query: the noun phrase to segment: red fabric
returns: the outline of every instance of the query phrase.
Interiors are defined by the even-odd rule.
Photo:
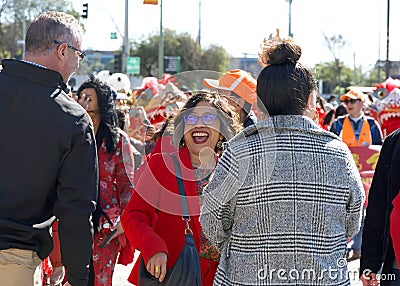
[[[178,148],[174,145],[172,144],[171,139],[172,141],[172,136],[161,136],[156,142],[150,154],[149,154],[144,158],[143,162],[135,172],[134,177],[134,184],[136,185],[137,183],[139,178],[143,172],[144,169],[147,168],[147,163],[151,156],[158,153],[173,153],[178,151]]]
[[[52,266],[54,267],[58,267],[62,266],[61,255],[60,249],[60,245],[58,233],[58,226],[59,222],[57,221],[55,221],[52,226],[53,240],[54,247],[52,251],[49,256],[51,263]]]
[[[219,262],[207,259],[201,258],[200,260],[200,264],[202,279],[202,286],[212,286],[213,284],[213,282],[216,272]]]
[[[155,254],[159,252],[164,252],[168,254],[167,269],[171,269],[175,263],[185,243],[185,234],[184,236],[185,223],[181,216],[182,212],[181,207],[173,162],[169,155],[164,153],[159,153],[151,156],[146,167],[144,169],[135,186],[135,191],[121,218],[121,221],[127,237],[131,243],[132,247],[139,250],[144,259],[145,263]],[[190,223],[197,249],[199,250],[201,229],[199,219],[200,209],[196,183],[188,149],[184,146],[176,155],[180,160],[189,213],[191,217]],[[130,275],[128,281],[137,285],[138,272],[140,263],[140,257],[136,262]]]
[[[400,261],[400,192],[393,201],[393,209],[391,213],[390,222],[390,232],[393,243],[393,246],[396,258],[399,263]]]
[[[46,258],[42,260],[41,265],[41,279],[43,283],[42,284],[43,286],[48,285],[48,279],[51,274],[52,274],[53,270],[52,263],[51,265],[50,259],[51,258],[47,257]]]
[[[318,122],[317,122],[320,127],[324,129],[325,129],[324,123],[324,119],[326,115],[325,110],[319,106],[316,107],[317,112]]]
[[[131,143],[127,134],[119,129],[120,136],[120,140],[118,141],[115,153],[108,153],[104,141],[98,151],[99,173],[100,198],[98,203],[100,208],[106,211],[115,209],[122,213],[129,201],[133,192],[134,166],[134,162]],[[124,238],[115,239],[109,242],[107,246],[103,248],[99,248],[99,246],[109,234],[109,230],[106,229],[95,233],[94,238],[94,247],[93,256],[95,280],[95,285],[111,285],[112,281],[112,275],[117,258],[118,253],[123,253],[123,261],[125,265],[133,261],[133,251],[129,245],[121,245],[120,242],[124,242]],[[124,233],[119,236],[124,236]]]

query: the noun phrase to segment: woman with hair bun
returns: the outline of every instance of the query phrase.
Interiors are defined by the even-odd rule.
[[[258,106],[269,114],[268,118],[244,130],[228,142],[212,178],[206,188],[200,219],[205,236],[221,249],[221,257],[213,285],[350,285],[345,258],[347,241],[359,231],[364,193],[360,176],[348,147],[337,136],[320,128],[315,121],[317,88],[316,81],[310,69],[299,63],[302,48],[291,39],[272,41],[259,57],[265,66],[257,80]]]

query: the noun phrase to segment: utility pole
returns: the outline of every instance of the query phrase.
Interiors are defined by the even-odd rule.
[[[287,1],[289,4],[289,21],[288,36],[291,38],[293,38],[293,35],[291,29],[291,10],[292,0],[287,0]]]
[[[124,34],[122,50],[122,54],[121,63],[122,73],[126,73],[127,69],[127,58],[129,55],[129,51],[130,47],[129,46],[128,27],[128,0],[125,0],[125,15]]]
[[[158,60],[158,78],[161,79],[163,75],[164,71],[164,43],[163,30],[163,26],[162,19],[163,21],[162,4],[162,0],[160,0],[160,32],[159,41]],[[125,0],[127,1],[129,0]]]
[[[387,79],[390,75],[390,71],[391,65],[389,59],[389,32],[390,20],[389,22],[390,14],[390,0],[387,0],[387,45],[386,62],[386,67],[385,65],[386,71],[386,77]]]
[[[199,22],[198,33],[197,42],[200,47],[201,47],[201,0],[199,0]]]

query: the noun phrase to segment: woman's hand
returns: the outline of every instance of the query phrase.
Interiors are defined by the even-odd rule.
[[[362,280],[363,286],[376,286],[380,285],[379,281],[378,281],[375,273],[370,273],[366,274],[362,274],[360,277],[361,282]]]
[[[86,110],[88,109],[89,98],[88,97],[87,98],[85,94],[81,94],[80,98],[79,99],[78,95],[73,95],[72,98]]]
[[[113,235],[109,241],[110,241],[117,237],[123,233],[124,233],[124,230],[123,229],[120,221],[119,221],[111,228],[111,232],[112,231],[116,230],[115,234]]]
[[[164,280],[165,277],[167,272],[166,268],[167,260],[167,254],[164,252],[159,252],[155,254],[147,261],[146,268],[148,272],[158,279],[160,283]]]

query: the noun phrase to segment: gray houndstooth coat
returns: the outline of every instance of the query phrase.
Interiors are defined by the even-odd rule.
[[[321,129],[306,116],[274,116],[244,130],[226,144],[226,148],[205,191],[204,203],[200,219],[204,233],[211,241],[221,248],[222,255],[213,285],[350,285],[345,257],[346,247],[350,237],[357,233],[360,227],[362,205],[364,200],[364,192],[360,176],[349,149],[336,135]]]

